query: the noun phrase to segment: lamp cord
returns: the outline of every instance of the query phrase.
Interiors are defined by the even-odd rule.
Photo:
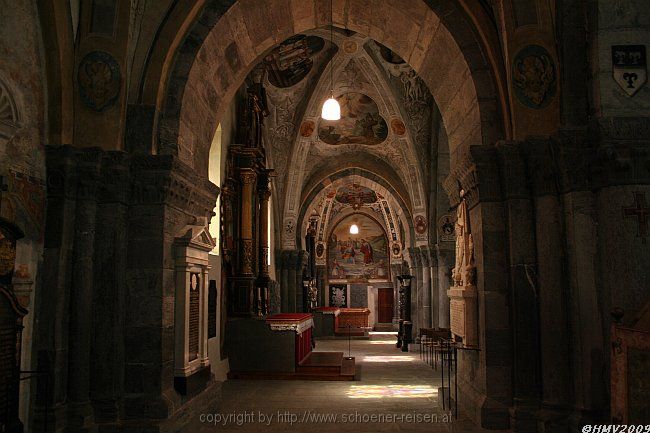
[[[331,53],[330,64],[330,84],[331,96],[333,99],[333,59],[334,55],[333,46],[333,0],[330,0],[330,49]]]

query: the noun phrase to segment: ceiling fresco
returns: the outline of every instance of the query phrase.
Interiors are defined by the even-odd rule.
[[[325,45],[325,41],[321,38],[317,36],[309,36],[300,34],[292,37],[283,42],[264,58],[264,64],[268,73],[268,80],[274,86],[280,88],[288,88],[297,84],[305,78],[313,68],[314,63],[313,56],[322,51]]]
[[[329,170],[344,167],[358,167],[387,179],[394,190],[402,191],[410,209],[383,210],[381,203],[385,199],[371,189],[359,191],[351,182],[343,188],[337,188],[337,197],[331,197],[328,209],[330,216],[360,208],[372,209],[373,214],[382,215],[388,232],[388,220],[397,215],[426,214],[425,205],[430,138],[432,98],[422,80],[400,56],[365,35],[335,28],[331,42],[329,27],[309,31],[288,39],[270,51],[256,69],[265,72],[261,78],[267,93],[269,116],[264,119],[264,139],[269,162],[277,174],[273,182],[276,210],[284,228],[302,227],[301,198],[306,184],[316,181]],[[323,101],[329,97],[332,91],[341,105],[342,120],[332,122],[321,120],[320,113]],[[282,230],[283,248],[295,248],[295,230]],[[391,252],[394,243],[404,245],[398,236],[389,236]]]
[[[358,206],[376,203],[378,198],[376,192],[370,189],[356,184],[350,184],[338,189],[335,196],[336,201],[340,203],[354,206]]]
[[[355,92],[348,92],[337,98],[341,107],[341,119],[337,121],[321,120],[319,127],[319,140],[331,145],[348,144],[356,144],[375,145],[384,142],[388,135],[388,128],[386,122],[380,114],[378,105],[372,98],[364,94]]]

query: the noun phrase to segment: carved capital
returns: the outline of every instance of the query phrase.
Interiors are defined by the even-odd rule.
[[[471,146],[466,155],[457,162],[444,182],[443,186],[449,197],[452,206],[457,206],[460,202],[460,190],[464,190],[464,196],[470,208],[481,202],[487,202],[499,201],[501,198],[499,170],[496,155],[496,150],[494,146]]]

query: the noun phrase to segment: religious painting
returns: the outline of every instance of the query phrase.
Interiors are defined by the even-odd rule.
[[[269,74],[269,80],[272,85],[279,88],[287,88],[295,85],[304,79],[311,70],[313,66],[313,57],[324,48],[325,43],[322,38],[315,36],[308,36],[299,34],[292,37],[283,42],[264,58],[264,63]]]
[[[379,107],[373,99],[364,94],[353,92],[348,92],[336,98],[341,106],[341,119],[336,121],[329,121],[322,119],[319,126],[319,137],[321,141],[330,145],[353,144],[375,145],[384,142],[388,135],[388,127],[386,122],[379,112]]]
[[[357,205],[370,204],[377,202],[377,195],[372,189],[355,184],[350,184],[338,189],[335,198],[337,202],[353,206]]]
[[[355,214],[342,220],[332,232],[328,244],[328,276],[330,280],[343,280],[361,283],[371,280],[380,280],[389,281],[389,271],[388,240],[382,227],[372,219],[364,215]],[[359,233],[352,234],[350,229],[353,224],[357,226]]]

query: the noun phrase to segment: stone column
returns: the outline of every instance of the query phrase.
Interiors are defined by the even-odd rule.
[[[51,282],[48,288],[35,297],[34,314],[38,319],[34,321],[34,353],[37,369],[46,372],[52,381],[37,380],[32,427],[34,431],[44,431],[46,423],[61,430],[66,426],[66,405],[68,390],[68,328],[59,326],[65,318],[69,317],[70,287],[69,269],[76,230],[75,222],[76,176],[75,150],[70,147],[46,146],[47,182],[47,190],[45,235],[46,241],[44,246],[42,280]]]
[[[432,321],[432,310],[431,277],[430,256],[428,246],[420,247],[420,255],[422,266],[421,272],[422,276],[421,298],[422,302],[420,309],[421,314],[419,327],[424,328],[430,328]]]
[[[411,317],[413,325],[413,329],[414,335],[417,335],[420,322],[421,313],[420,309],[422,302],[421,297],[422,289],[422,267],[420,254],[420,250],[417,248],[410,248],[409,250],[411,261],[410,272],[412,276],[411,287]]]
[[[317,278],[319,306],[326,306],[326,296],[325,289],[327,278],[326,280],[327,274],[327,267],[323,265],[317,265],[316,270],[317,268]]]
[[[90,396],[90,357],[93,333],[93,308],[94,256],[97,204],[97,192],[99,172],[99,151],[79,153],[78,158],[78,181],[75,217],[75,230],[71,271],[72,283],[69,314],[69,346],[70,350],[69,363],[68,402],[69,420],[68,427],[70,431],[81,431],[91,415]]]
[[[537,264],[533,207],[528,182],[521,182],[529,173],[517,145],[508,143],[498,143],[497,147],[502,173],[502,185],[504,201],[504,213],[507,230],[510,285],[509,300],[511,311],[513,341],[513,389],[514,409],[510,410],[510,427],[516,431],[534,431],[537,427],[537,421],[534,417],[540,402],[539,326],[538,319],[539,310],[537,280]]]
[[[450,302],[447,292],[450,288],[451,274],[455,257],[453,250],[436,249],[436,265],[435,269],[437,284],[438,314],[438,319],[437,326],[443,328],[450,328]]]
[[[296,283],[297,279],[298,259],[299,251],[295,250],[289,250],[286,257],[287,261],[285,265],[288,269],[287,278],[287,308],[286,312],[297,312],[297,290]]]
[[[114,423],[119,417],[120,399],[124,391],[124,376],[125,342],[124,327],[126,316],[126,275],[124,271],[127,266],[127,231],[130,173],[128,156],[122,153],[113,152],[103,155],[100,191],[97,210],[94,261],[95,268],[93,304],[102,307],[94,309],[93,346],[91,353],[91,397],[96,423]]]
[[[401,264],[399,265],[391,265],[392,270],[393,294],[394,304],[393,323],[397,323],[401,317],[399,307],[399,290],[400,286],[399,281],[397,277],[402,274]]]
[[[282,250],[280,254],[276,254],[277,259],[276,265],[280,273],[280,286],[281,308],[281,312],[289,312],[289,273],[290,251]]]
[[[295,312],[303,312],[304,306],[304,291],[302,279],[303,277],[303,273],[308,263],[309,255],[307,251],[301,250],[298,252],[296,266],[296,308]]]

